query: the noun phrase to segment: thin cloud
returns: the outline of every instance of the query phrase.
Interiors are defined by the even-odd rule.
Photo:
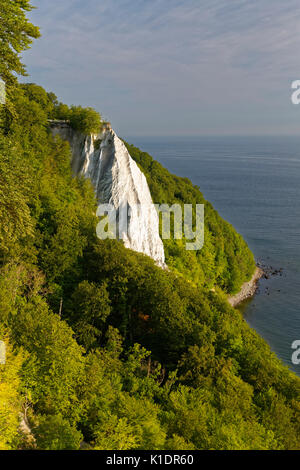
[[[300,8],[298,0],[231,0],[187,0],[183,1],[169,0],[89,0],[83,1],[35,0],[38,8],[32,14],[33,21],[41,27],[43,37],[24,56],[32,79],[57,93],[61,99],[68,102],[95,106],[113,121],[123,135],[138,133],[158,134],[189,133],[192,128],[195,133],[223,133],[288,132],[287,123],[294,123],[295,111],[290,105],[289,96],[290,82],[300,76],[297,55],[300,45]],[[274,123],[274,113],[278,115]]]

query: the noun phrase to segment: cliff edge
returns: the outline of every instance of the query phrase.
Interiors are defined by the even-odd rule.
[[[58,135],[70,143],[72,154],[72,168],[75,175],[81,174],[90,179],[95,189],[98,204],[112,204],[118,212],[122,208],[127,205],[128,209],[127,224],[128,230],[118,234],[123,240],[125,247],[145,254],[154,259],[157,265],[165,268],[165,259],[163,243],[159,234],[159,218],[154,206],[146,178],[130,155],[126,147],[109,125],[104,125],[102,132],[98,134],[85,135],[72,129],[67,122],[59,121],[51,121],[50,125],[53,136]]]

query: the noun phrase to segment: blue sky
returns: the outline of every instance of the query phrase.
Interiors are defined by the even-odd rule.
[[[300,134],[300,107],[291,104],[291,82],[300,78],[300,0],[66,0],[32,0],[37,9],[30,14],[34,23],[40,26],[42,36],[24,56],[30,76],[26,81],[33,81],[56,93],[62,102],[96,107],[122,136],[147,135],[207,135]]]

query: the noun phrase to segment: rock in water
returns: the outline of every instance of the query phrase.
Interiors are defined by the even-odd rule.
[[[118,211],[122,208],[128,207],[127,225],[128,229],[119,234],[119,238],[123,238],[124,246],[152,257],[159,266],[165,267],[164,247],[159,234],[159,220],[145,176],[131,157],[125,145],[109,126],[105,126],[103,132],[98,135],[84,135],[71,129],[66,123],[51,122],[52,133],[61,137],[69,142],[72,150],[72,169],[75,174],[83,174],[92,181],[99,204],[112,204]]]

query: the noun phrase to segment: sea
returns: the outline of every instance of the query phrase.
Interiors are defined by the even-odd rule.
[[[268,267],[269,279],[261,279],[256,296],[240,306],[246,320],[269,344],[271,348],[288,367],[300,376],[300,365],[292,364],[293,343],[300,339],[300,137],[261,136],[249,137],[216,136],[202,137],[142,137],[126,136],[126,140],[150,154],[172,173],[179,176],[188,177],[194,184],[199,186],[205,198],[211,202],[222,217],[231,223],[247,242],[257,261]],[[281,271],[276,275],[271,275],[276,270]]]

